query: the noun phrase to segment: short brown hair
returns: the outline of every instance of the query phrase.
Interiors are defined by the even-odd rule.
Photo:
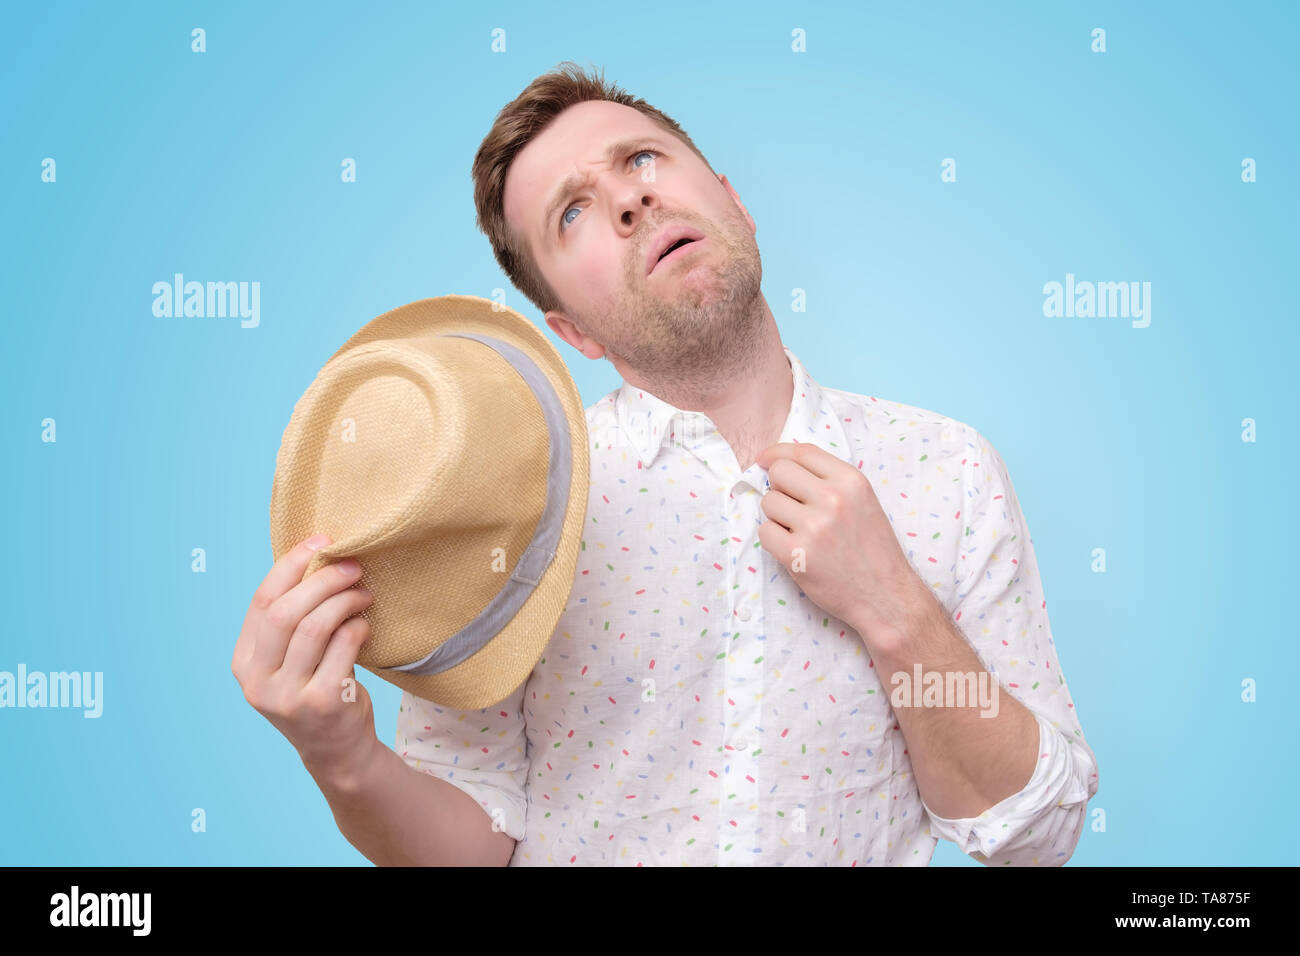
[[[561,307],[557,297],[537,266],[526,240],[508,225],[504,212],[504,196],[507,171],[517,155],[565,109],[583,101],[605,100],[636,109],[681,141],[708,165],[708,161],[676,121],[640,98],[635,98],[604,79],[601,69],[588,75],[574,62],[566,60],[551,71],[534,79],[518,96],[501,110],[477,151],[472,167],[477,224],[489,239],[496,259],[511,283],[543,313]]]

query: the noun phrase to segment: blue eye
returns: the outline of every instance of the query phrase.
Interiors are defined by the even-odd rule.
[[[561,212],[560,223],[560,231],[564,233],[566,225],[571,224],[573,220],[566,218],[568,212],[578,208],[577,206],[570,206]],[[642,148],[631,154],[630,158],[634,160],[639,156],[648,154],[656,158],[659,154],[656,150],[648,148]]]

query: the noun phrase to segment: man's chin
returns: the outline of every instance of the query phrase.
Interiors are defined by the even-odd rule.
[[[651,281],[647,288],[647,295],[662,302],[669,302],[697,307],[724,302],[735,298],[736,290],[731,287],[726,277],[715,269],[701,265],[675,274],[656,276],[652,273],[650,277]]]

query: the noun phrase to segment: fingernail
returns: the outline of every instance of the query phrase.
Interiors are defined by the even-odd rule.
[[[308,539],[304,542],[307,547],[313,551],[317,550],[329,542],[330,538],[325,534],[318,534]]]
[[[358,573],[360,567],[358,562],[355,559],[349,558],[337,563],[339,570],[348,575],[352,575]]]

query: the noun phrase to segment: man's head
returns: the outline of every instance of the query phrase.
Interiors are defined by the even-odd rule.
[[[620,372],[641,382],[706,383],[747,356],[766,305],[760,300],[761,269],[753,221],[725,177],[719,177],[680,126],[664,113],[568,63],[535,80],[501,111],[475,157],[473,172],[478,219],[506,276],[541,311],[554,332],[593,360],[607,355]],[[656,258],[666,229],[680,229],[695,239],[661,263]]]

